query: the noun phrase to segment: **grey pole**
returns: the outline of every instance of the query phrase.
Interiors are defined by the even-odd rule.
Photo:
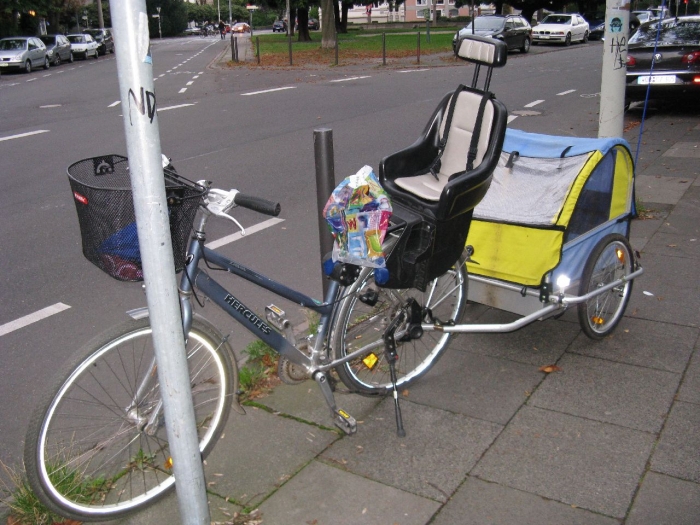
[[[313,134],[314,146],[316,181],[318,216],[318,223],[321,259],[333,249],[333,240],[324,217],[323,216],[323,210],[327,201],[335,187],[333,135],[332,129],[324,128],[314,130]],[[323,292],[325,297],[329,283],[324,277],[323,282]]]
[[[151,321],[158,374],[171,455],[182,522],[188,525],[210,525],[210,520],[203,469],[199,448],[190,388],[190,382],[179,305],[161,160],[161,149],[153,77],[148,18],[145,0],[122,0],[112,3],[112,17],[115,34],[117,69],[139,242],[143,267],[147,301]]]
[[[605,34],[601,84],[601,98],[599,114],[599,124],[598,137],[623,137],[626,73],[627,46],[629,31],[629,5],[626,0],[607,0],[605,18]]]

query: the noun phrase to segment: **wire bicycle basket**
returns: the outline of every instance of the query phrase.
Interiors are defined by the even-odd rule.
[[[79,161],[71,165],[67,171],[76,207],[81,234],[83,254],[91,262],[112,277],[121,281],[143,281],[143,275],[131,186],[128,158],[118,155],[107,155]],[[206,189],[178,175],[174,170],[164,169],[164,175],[171,237],[176,272],[184,268],[189,237],[196,213]]]

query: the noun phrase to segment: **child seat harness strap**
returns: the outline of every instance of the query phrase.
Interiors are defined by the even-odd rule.
[[[447,142],[457,100],[460,93],[466,89],[465,85],[460,84],[455,91],[451,99],[447,115],[444,134],[440,141],[438,155],[429,168],[430,173],[434,176],[436,180],[439,180],[437,172],[440,168],[441,158],[444,152]],[[480,135],[485,107],[487,101],[493,98],[493,94],[489,92],[484,92],[479,107],[477,114],[467,157],[466,167],[466,171],[471,171],[473,168],[473,164],[477,154]]]

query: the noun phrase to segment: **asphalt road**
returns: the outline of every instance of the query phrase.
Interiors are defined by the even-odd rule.
[[[162,148],[181,174],[281,202],[284,222],[224,246],[221,251],[313,296],[321,297],[315,194],[313,130],[324,126],[333,129],[336,178],[340,180],[368,164],[376,169],[382,157],[414,142],[442,96],[460,83],[470,83],[473,69],[462,64],[431,69],[419,68],[342,67],[317,70],[220,69],[212,66],[227,44],[217,39],[188,38],[154,41],[152,50]],[[28,74],[4,74],[0,79],[0,231],[6,246],[0,254],[0,279],[3,299],[0,303],[0,460],[13,467],[20,464],[25,429],[40,393],[52,383],[53,372],[84,343],[107,328],[126,319],[124,311],[146,304],[140,285],[114,282],[82,257],[75,210],[66,175],[67,166],[83,158],[112,153],[127,154],[114,54]],[[563,48],[534,48],[530,54],[511,53],[507,67],[494,73],[491,90],[507,105],[515,128],[552,134],[596,136],[603,45],[594,42]],[[272,299],[232,280],[238,296],[259,311]],[[209,231],[211,241],[233,233],[232,224],[213,224]],[[235,214],[246,227],[268,218],[244,210]],[[203,314],[227,331],[232,325],[210,306]],[[295,319],[302,318],[298,308],[279,303]],[[237,327],[235,339],[241,348],[247,339]],[[61,311],[42,318],[49,306]]]

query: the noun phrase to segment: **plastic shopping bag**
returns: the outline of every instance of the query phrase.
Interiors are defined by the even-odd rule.
[[[385,257],[381,247],[388,227],[392,209],[389,197],[379,183],[371,167],[365,166],[354,175],[346,178],[335,188],[326,205],[323,212],[334,238],[333,261],[337,261],[378,268],[385,267]]]

